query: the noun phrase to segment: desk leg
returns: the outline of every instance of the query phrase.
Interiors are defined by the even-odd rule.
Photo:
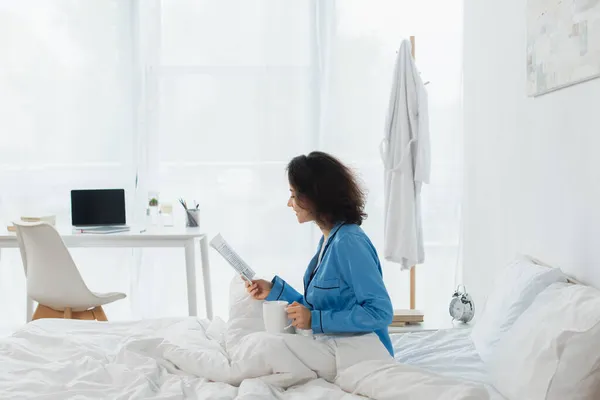
[[[197,304],[196,281],[196,269],[194,241],[193,239],[186,242],[185,247],[186,275],[187,286],[188,306],[188,310],[189,316],[197,316]]]
[[[210,269],[207,239],[204,235],[200,240],[201,259],[202,263],[202,269],[204,290],[206,310],[207,319],[212,320],[213,318],[212,291],[211,286]]]

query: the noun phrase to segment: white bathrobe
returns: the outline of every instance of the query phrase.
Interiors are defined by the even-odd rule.
[[[394,73],[388,115],[385,130],[385,137],[381,145],[381,154],[384,166],[384,183],[385,197],[384,258],[389,261],[400,263],[403,270],[424,262],[423,235],[422,229],[420,197],[422,183],[429,183],[430,173],[430,152],[427,93],[411,54],[411,43],[404,39],[398,53]]]

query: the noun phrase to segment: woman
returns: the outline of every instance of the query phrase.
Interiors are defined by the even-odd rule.
[[[292,304],[288,308],[288,315],[295,327],[302,329],[312,329],[315,334],[356,333],[376,333],[387,350],[393,357],[393,349],[387,329],[393,318],[393,308],[383,281],[381,267],[376,250],[360,226],[366,215],[363,211],[365,198],[351,171],[334,157],[322,152],[312,152],[308,156],[302,155],[294,158],[287,167],[291,195],[287,205],[295,211],[299,224],[314,220],[323,233],[317,252],[310,262],[304,276],[304,296],[298,292],[277,275],[272,281],[258,280],[245,284],[251,296],[259,300],[284,300]]]

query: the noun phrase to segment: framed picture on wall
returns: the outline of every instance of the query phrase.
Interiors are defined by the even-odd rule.
[[[529,96],[537,96],[572,85],[600,77],[600,0],[527,0],[527,91]]]

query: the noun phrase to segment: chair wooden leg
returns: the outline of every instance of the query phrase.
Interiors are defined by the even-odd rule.
[[[105,313],[101,305],[92,309],[73,313],[72,308],[65,308],[64,312],[55,310],[39,303],[32,317],[32,321],[35,320],[45,318],[59,318],[68,319],[89,320],[108,321]]]
[[[38,304],[32,315],[31,321],[32,321],[36,320],[40,318],[40,305]]]
[[[32,317],[32,321],[35,320],[45,318],[62,318],[64,317],[64,313],[60,311],[55,310],[51,308],[41,304],[38,304],[34,313]]]
[[[82,320],[89,320],[93,321],[96,319],[92,310],[84,310],[86,311],[73,312],[73,319]]]
[[[107,317],[102,307],[100,306],[96,306],[92,311],[94,315],[96,320],[101,321],[108,321],[107,318]]]

